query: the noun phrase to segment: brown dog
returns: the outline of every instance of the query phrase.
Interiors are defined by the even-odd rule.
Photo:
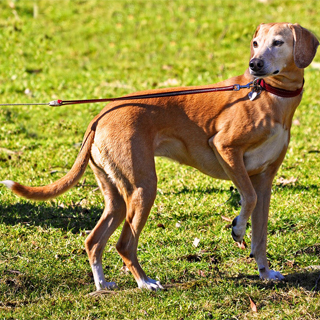
[[[216,86],[244,85],[256,78],[263,78],[266,84],[253,88],[248,97],[248,90],[233,92],[218,92],[139,100],[138,102],[130,100],[109,103],[93,120],[88,128],[79,154],[70,172],[64,177],[48,186],[40,187],[26,187],[9,180],[2,182],[18,195],[31,199],[44,200],[60,195],[76,184],[84,172],[89,161],[104,197],[106,206],[101,218],[86,240],[85,244],[97,290],[116,287],[115,282],[106,282],[102,269],[101,258],[106,242],[123,220],[125,221],[121,235],[116,247],[123,260],[135,278],[140,288],[156,289],[163,288],[159,282],[148,278],[138,262],[137,255],[138,240],[156,196],[157,178],[155,169],[154,156],[164,156],[193,167],[214,178],[232,180],[240,192],[242,204],[240,214],[233,222],[232,233],[234,240],[241,242],[244,236],[248,219],[252,216],[252,248],[251,255],[257,262],[261,278],[281,280],[283,276],[278,272],[269,269],[266,254],[267,224],[272,182],[285,156],[290,137],[290,131],[293,115],[302,98],[302,93],[304,69],[310,64],[316,53],[318,41],[309,31],[296,24],[278,23],[274,24],[263,24],[258,27],[251,43],[251,57],[248,70],[242,75],[221,82]],[[142,92],[147,93],[172,91],[172,89]]]

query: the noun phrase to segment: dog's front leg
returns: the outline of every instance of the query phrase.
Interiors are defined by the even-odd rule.
[[[214,151],[218,160],[225,172],[238,189],[241,196],[241,202],[242,204],[240,214],[235,218],[233,222],[232,235],[234,240],[238,242],[242,242],[246,229],[247,222],[256,205],[257,196],[245,167],[242,148],[238,146],[232,146],[232,143],[228,143],[224,136],[224,134],[220,132],[208,141]]]
[[[255,258],[259,269],[260,278],[264,279],[273,280],[282,280],[284,279],[283,275],[279,272],[269,269],[268,263],[266,255],[267,232],[268,216],[271,193],[272,182],[275,174],[275,170],[270,169],[262,173],[251,177],[251,180],[256,192],[257,196],[257,204],[252,214],[251,221],[252,219],[252,233],[251,252],[250,256]]]

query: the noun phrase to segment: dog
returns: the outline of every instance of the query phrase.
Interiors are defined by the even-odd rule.
[[[258,25],[251,43],[251,55],[248,68],[244,74],[221,82],[216,86],[245,85],[253,81],[255,85],[246,90],[218,92],[157,98],[145,98],[138,101],[129,100],[111,102],[91,121],[85,134],[81,149],[71,169],[65,176],[53,183],[42,187],[28,187],[9,180],[1,181],[19,196],[36,200],[46,200],[64,193],[78,182],[89,164],[93,171],[105,200],[105,209],[100,219],[85,241],[85,246],[92,270],[97,291],[116,288],[116,283],[105,281],[101,260],[104,248],[110,236],[124,220],[122,232],[116,246],[118,252],[133,275],[139,287],[154,290],[163,289],[161,283],[148,277],[138,262],[137,253],[138,241],[156,196],[157,180],[154,157],[163,156],[193,167],[214,178],[232,181],[241,195],[241,211],[232,224],[232,235],[235,241],[241,242],[245,234],[248,218],[252,219],[252,239],[250,256],[255,258],[261,279],[281,280],[285,277],[279,272],[269,269],[266,254],[267,224],[272,182],[285,156],[290,138],[290,130],[294,113],[301,100],[304,80],[304,69],[313,61],[319,42],[312,33],[298,24],[282,23]],[[172,88],[140,92],[144,94],[170,92]],[[187,87],[180,90],[193,89],[200,87]]]

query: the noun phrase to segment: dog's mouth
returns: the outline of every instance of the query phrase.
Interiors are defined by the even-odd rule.
[[[250,74],[256,77],[264,77],[268,76],[268,74],[264,72],[260,71],[254,71],[250,69]]]
[[[256,77],[260,77],[261,78],[265,77],[279,74],[281,72],[278,70],[273,71],[275,72],[269,73],[261,71],[254,71],[250,69],[250,74]]]

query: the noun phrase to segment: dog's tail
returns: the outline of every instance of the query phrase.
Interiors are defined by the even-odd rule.
[[[10,180],[0,181],[0,183],[4,184],[16,194],[22,197],[34,200],[47,200],[58,196],[65,192],[76,184],[84,173],[89,161],[91,153],[91,149],[93,142],[95,134],[95,130],[91,128],[87,130],[87,131],[84,139],[79,153],[71,169],[65,176],[51,184],[45,186],[39,187],[30,187],[22,185],[16,182]]]

